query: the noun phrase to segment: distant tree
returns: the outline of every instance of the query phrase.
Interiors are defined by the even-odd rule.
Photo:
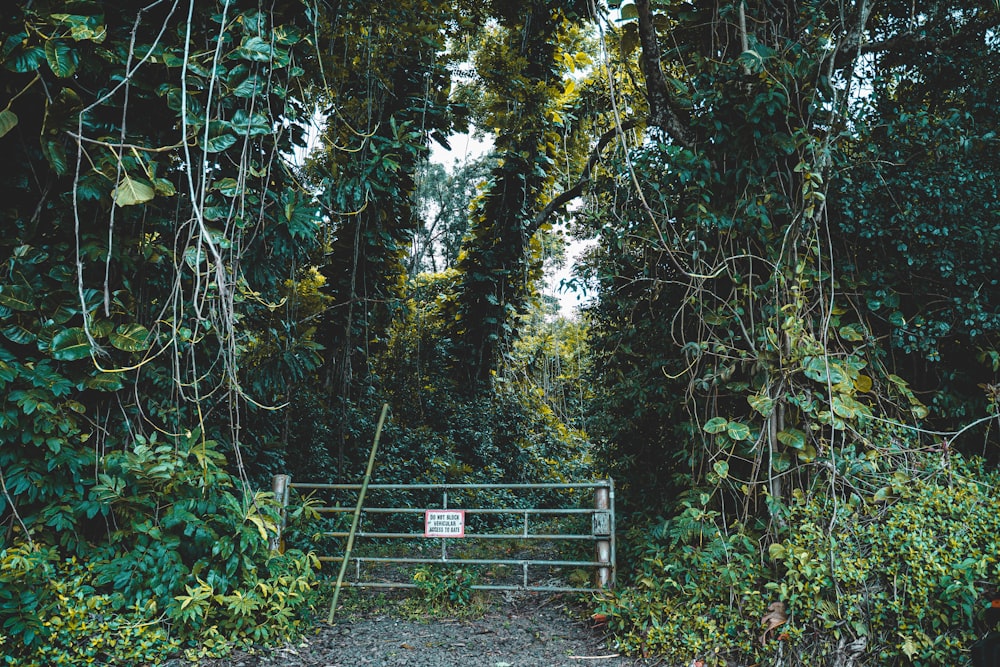
[[[416,232],[407,262],[410,276],[422,271],[436,272],[455,265],[469,224],[470,206],[486,183],[493,160],[489,155],[460,163],[456,161],[452,170],[438,163],[426,162],[420,167],[415,195],[421,223]]]

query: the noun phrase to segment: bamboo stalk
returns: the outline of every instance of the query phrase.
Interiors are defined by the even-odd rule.
[[[384,402],[377,426],[366,471],[359,494],[357,503],[348,537],[345,553],[337,579],[333,598],[328,616],[327,623],[332,624],[347,566],[350,558],[364,500],[375,462],[376,454],[383,426],[388,412],[389,404]]]

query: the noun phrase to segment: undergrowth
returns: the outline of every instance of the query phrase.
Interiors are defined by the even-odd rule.
[[[311,608],[317,603],[319,562],[313,554],[293,549],[279,555],[269,547],[279,525],[281,508],[271,493],[252,493],[224,470],[224,459],[211,442],[194,438],[186,446],[160,445],[153,439],[137,443],[130,451],[108,454],[105,469],[89,492],[90,500],[107,509],[107,523],[118,527],[101,546],[86,546],[71,554],[40,531],[30,540],[24,534],[0,552],[0,664],[23,666],[160,664],[167,656],[183,655],[190,659],[221,656],[234,649],[273,644],[298,635],[308,626]],[[286,518],[293,523],[310,518],[309,506],[291,508]]]
[[[706,504],[691,501],[673,518],[635,532],[633,557],[638,567],[632,585],[605,597],[598,606],[623,652],[658,656],[677,665],[699,660],[708,667],[738,664],[772,664],[780,656],[786,665],[844,665],[852,655],[863,664],[924,667],[966,663],[970,646],[989,628],[983,614],[1000,581],[996,537],[1000,532],[1000,501],[995,492],[999,476],[984,471],[981,464],[952,454],[946,463],[931,455],[914,467],[925,472],[910,477],[897,472],[893,484],[879,492],[877,500],[854,493],[839,498],[795,492],[790,500],[779,540],[769,539],[764,532],[739,523],[726,523]],[[773,603],[782,603],[788,618],[767,633],[763,624]]]

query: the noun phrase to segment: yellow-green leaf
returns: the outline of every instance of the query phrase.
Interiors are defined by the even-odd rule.
[[[147,349],[150,345],[150,332],[143,326],[136,323],[118,326],[116,331],[111,333],[109,337],[111,344],[117,349],[128,352],[136,352]]]
[[[9,109],[6,109],[0,112],[0,137],[5,135],[17,125],[18,121],[17,115]]]
[[[804,432],[798,429],[792,428],[788,428],[777,433],[777,437],[778,441],[787,446],[799,450],[805,449],[806,443],[806,436]]]
[[[730,422],[727,426],[727,433],[732,440],[736,441],[740,441],[749,439],[751,435],[751,430],[747,425],[737,422]]]
[[[70,77],[76,72],[78,61],[78,55],[75,50],[68,44],[58,39],[50,39],[45,42],[44,48],[46,59],[52,71],[57,77],[64,78]]]
[[[774,400],[768,397],[760,394],[755,394],[748,396],[747,401],[752,408],[763,416],[769,416],[774,408]]]
[[[708,433],[715,434],[725,431],[729,423],[728,420],[722,417],[713,417],[703,425],[703,430]]]
[[[13,310],[22,311],[29,311],[34,309],[33,293],[30,287],[23,285],[0,285],[0,306],[5,306]]]
[[[260,535],[262,539],[266,541],[268,539],[267,532],[265,525],[263,521],[260,516],[256,515],[251,515],[247,517],[247,520],[254,524],[257,528]]]
[[[864,340],[864,336],[858,331],[856,325],[845,325],[839,329],[839,334],[841,338],[847,341],[855,342]]]
[[[122,179],[112,193],[115,203],[119,206],[127,206],[141,204],[151,200],[155,197],[155,191],[153,187],[149,182],[139,179],[134,179],[125,174]]]

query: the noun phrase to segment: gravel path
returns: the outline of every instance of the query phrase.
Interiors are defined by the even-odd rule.
[[[224,660],[205,663],[206,667],[396,667],[617,667],[655,664],[617,655],[600,631],[589,626],[587,612],[561,596],[524,595],[509,601],[496,600],[483,617],[471,620],[439,619],[424,621],[405,620],[377,610],[361,616],[338,621],[332,626],[320,624],[316,632],[297,644],[276,650],[264,656],[236,655]]]

